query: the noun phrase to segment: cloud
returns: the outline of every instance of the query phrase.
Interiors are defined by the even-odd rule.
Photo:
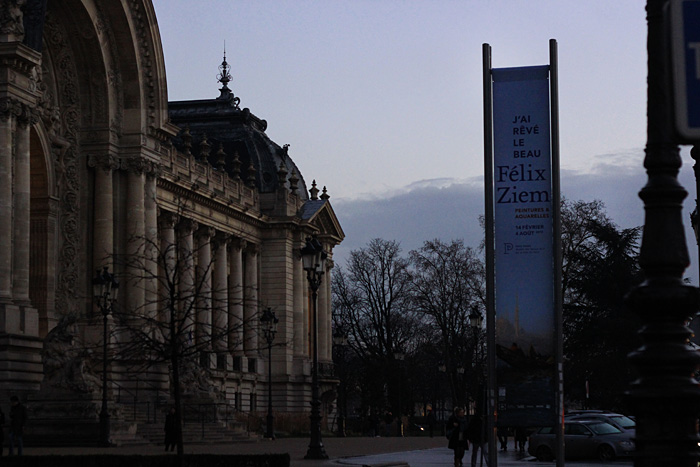
[[[478,216],[484,213],[484,199],[483,176],[465,178],[443,178],[417,181],[401,188],[388,191],[378,195],[364,195],[360,198],[330,200],[346,234],[344,242],[335,249],[334,258],[343,266],[351,251],[364,247],[373,237],[399,241],[404,252],[421,247],[424,241],[439,238],[446,241],[459,238],[464,240],[467,245],[477,247],[483,236],[483,231],[478,222]],[[597,156],[587,171],[562,170],[561,177],[562,195],[572,200],[592,201],[597,198],[605,203],[607,213],[619,227],[625,228],[642,225],[644,221],[643,204],[637,194],[647,181],[642,162],[642,150]]]

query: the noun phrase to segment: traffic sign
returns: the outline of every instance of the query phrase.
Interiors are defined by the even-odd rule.
[[[686,142],[700,142],[700,0],[670,0],[671,22],[672,54],[672,65],[675,125],[678,135]]]

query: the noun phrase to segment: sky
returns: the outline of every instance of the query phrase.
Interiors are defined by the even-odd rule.
[[[420,247],[424,240],[463,238],[469,245],[476,245],[483,235],[476,219],[483,211],[483,94],[482,43],[491,44],[493,68],[549,64],[549,39],[557,39],[558,51],[562,194],[571,199],[602,200],[614,221],[623,228],[644,224],[643,204],[636,195],[647,181],[642,165],[646,138],[646,24],[643,0],[588,0],[581,2],[554,0],[288,0],[198,0],[194,8],[192,0],[153,0],[165,55],[169,101],[218,97],[217,73],[225,47],[233,81],[228,85],[252,113],[268,122],[267,135],[279,145],[290,144],[289,152],[310,187],[312,179],[325,188],[347,237],[334,254],[341,263],[351,250],[365,246],[370,239],[378,237],[401,242],[404,251]],[[685,224],[696,199],[691,157],[684,146],[680,178],[689,193],[683,214]],[[692,264],[686,274],[697,284],[697,249],[690,225],[685,227]]]

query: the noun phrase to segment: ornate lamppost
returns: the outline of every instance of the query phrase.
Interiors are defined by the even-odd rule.
[[[402,364],[405,358],[405,354],[400,351],[395,351],[393,355],[396,365],[398,376],[398,399],[397,422],[397,437],[403,437],[403,420],[402,416],[403,412],[402,402],[402,388],[404,383],[403,378],[403,366]]]
[[[268,407],[266,433],[265,437],[271,439],[275,439],[273,423],[274,423],[274,419],[272,411],[272,372],[271,349],[277,330],[278,319],[269,306],[264,312],[260,319],[262,329],[264,338],[268,346]]]
[[[478,352],[479,348],[478,335],[483,323],[483,317],[476,306],[472,306],[471,312],[468,317],[470,326],[473,332],[473,343],[472,364],[472,368],[474,372],[474,379],[475,389],[477,393],[475,400],[475,414],[482,406],[482,395],[480,387],[481,385],[481,368],[478,364],[479,354]]]
[[[339,362],[338,367],[339,379],[340,379],[338,391],[338,416],[337,437],[346,437],[345,427],[346,407],[347,400],[346,402],[345,359],[345,347],[347,344],[347,336],[341,329],[337,329],[333,336],[333,341],[334,347],[338,349],[339,356],[338,357]]]
[[[311,425],[310,442],[305,459],[328,459],[321,437],[321,422],[318,371],[318,316],[317,304],[318,292],[325,270],[326,255],[320,242],[314,237],[309,237],[301,251],[301,256],[303,264],[312,293],[313,313],[313,327],[312,331],[313,339],[312,389],[311,413],[310,417]]]
[[[108,316],[113,310],[113,306],[117,298],[119,285],[113,274],[109,273],[107,267],[104,267],[103,271],[97,271],[97,275],[92,280],[94,299],[102,314],[103,318],[103,363],[102,386],[102,401],[101,410],[99,416],[99,444],[102,446],[110,446],[110,419],[107,404],[107,380],[108,346]]]
[[[695,163],[693,167],[696,185],[696,201],[694,210],[690,214],[690,219],[696,242],[698,249],[698,272],[700,273],[700,213],[698,199],[700,196],[700,145],[694,145],[690,152],[691,157],[694,159]],[[694,335],[692,340],[696,345],[700,340],[700,317],[696,314],[689,324]],[[700,275],[697,277],[700,283]]]
[[[678,181],[678,173],[681,163],[677,139],[673,125],[668,39],[671,35],[666,16],[669,2],[665,0],[647,0],[646,10],[648,27],[647,132],[644,166],[649,179],[638,195],[644,201],[645,219],[639,261],[645,280],[628,295],[627,304],[641,319],[642,327],[639,333],[644,343],[628,357],[638,371],[638,377],[631,385],[628,392],[636,420],[635,467],[648,467],[662,465],[696,467],[699,458],[697,424],[700,405],[700,389],[691,375],[700,362],[700,355],[687,343],[691,333],[685,322],[698,311],[698,289],[683,283],[683,273],[690,263],[682,219],[682,201],[688,194]]]

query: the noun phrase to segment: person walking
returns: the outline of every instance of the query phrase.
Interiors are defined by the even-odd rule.
[[[171,407],[165,419],[165,424],[164,428],[165,434],[165,449],[166,453],[168,450],[173,451],[175,448],[177,441],[177,427],[175,413],[175,408]]]
[[[515,428],[514,438],[516,445],[516,449],[521,453],[525,453],[525,447],[527,439],[527,431],[525,427],[519,426]]]
[[[10,456],[14,455],[14,451],[15,443],[17,446],[17,454],[21,456],[23,453],[23,437],[24,427],[27,417],[25,406],[20,403],[19,398],[14,394],[11,398],[10,421],[9,442],[10,440],[9,453]]]
[[[429,438],[433,438],[434,434],[434,430],[436,423],[436,417],[432,407],[428,407],[427,420],[427,422],[429,430]]]
[[[3,449],[4,443],[4,431],[5,419],[5,415],[1,408],[0,409],[0,457],[1,455],[2,457],[4,448]]]
[[[456,407],[447,422],[447,436],[449,440],[448,448],[454,450],[454,467],[461,467],[463,464],[463,459],[465,451],[468,449],[467,430],[467,421],[464,409],[460,407]]]
[[[500,450],[507,451],[508,435],[508,428],[504,426],[498,426],[497,431],[497,436],[500,443]]]
[[[470,420],[467,429],[467,437],[472,446],[471,466],[476,467],[479,454],[481,450],[481,455],[484,460],[488,459],[484,454],[484,430],[483,421],[480,415],[476,414]]]

